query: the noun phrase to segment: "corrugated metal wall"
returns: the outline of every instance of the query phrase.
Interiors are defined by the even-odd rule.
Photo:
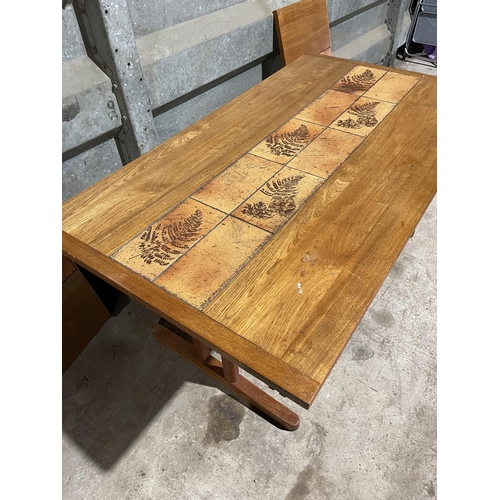
[[[273,25],[272,12],[297,0],[105,0],[67,0],[62,7],[62,75],[63,83],[62,108],[63,168],[62,199],[67,199],[188,126],[250,88],[281,66]],[[394,52],[404,38],[409,21],[405,16],[410,0],[328,0],[333,55],[369,62],[390,64]]]

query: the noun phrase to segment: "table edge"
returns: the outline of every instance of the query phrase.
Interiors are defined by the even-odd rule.
[[[321,384],[315,380],[209,317],[199,310],[152,283],[148,280],[82,242],[70,234],[62,230],[62,251],[63,255],[113,286],[126,295],[212,348],[272,388],[304,408],[309,408],[319,391]],[[135,294],[133,288],[144,290],[151,300],[149,302]],[[202,325],[204,332],[198,331]]]

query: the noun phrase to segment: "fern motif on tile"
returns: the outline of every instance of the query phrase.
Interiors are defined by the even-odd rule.
[[[278,133],[271,134],[266,140],[267,145],[276,156],[282,155],[292,157],[304,147],[308,143],[309,137],[309,129],[303,124],[296,129],[290,132]]]
[[[288,176],[281,180],[266,183],[267,190],[264,188],[260,189],[263,194],[271,198],[269,205],[262,201],[251,204],[248,202],[242,210],[244,214],[261,219],[266,219],[278,215],[284,217],[290,216],[296,208],[295,196],[299,193],[298,184],[305,177],[304,175]]]
[[[172,222],[167,225],[162,225],[161,222],[146,229],[140,237],[141,241],[139,245],[141,252],[139,256],[148,264],[155,263],[162,265],[167,265],[177,256],[190,247],[190,243],[197,240],[203,219],[202,211],[197,209],[192,215],[177,222]]]
[[[357,117],[356,120],[349,118],[345,120],[338,120],[337,125],[344,128],[357,129],[364,127],[375,127],[378,122],[375,109],[379,102],[375,101],[359,105],[354,105],[346,112]]]
[[[351,76],[347,75],[341,79],[341,83],[338,89],[346,92],[363,91],[367,90],[376,82],[377,78],[371,70],[367,69],[363,73],[357,74]]]

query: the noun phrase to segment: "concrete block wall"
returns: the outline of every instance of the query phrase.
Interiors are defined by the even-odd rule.
[[[298,0],[64,0],[62,15],[62,89],[62,199],[67,199],[190,125],[239,95],[281,67],[273,21],[272,12]],[[397,40],[404,40],[409,19],[404,20],[410,0],[327,0],[334,55],[361,61],[386,64],[390,62]]]

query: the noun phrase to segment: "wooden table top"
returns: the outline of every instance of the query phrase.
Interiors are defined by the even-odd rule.
[[[108,282],[306,407],[312,402],[406,242],[436,192],[436,77],[325,56],[303,56],[213,113],[63,204],[63,253]]]

